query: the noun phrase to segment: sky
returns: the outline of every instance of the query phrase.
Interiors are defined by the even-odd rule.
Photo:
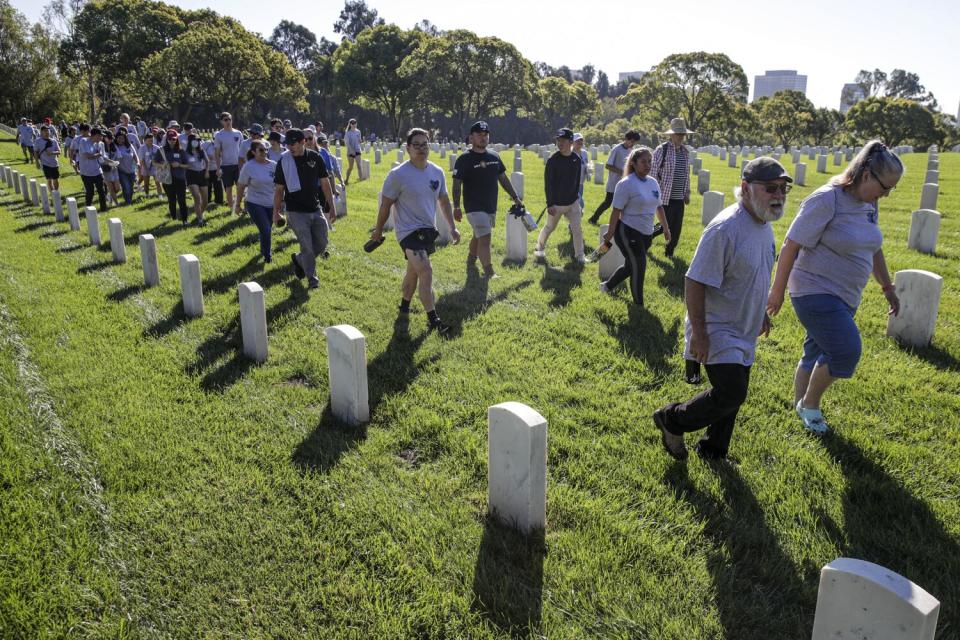
[[[366,0],[386,21],[408,29],[424,18],[442,29],[462,28],[510,41],[530,60],[576,69],[588,64],[606,72],[614,83],[620,72],[649,69],[669,54],[694,51],[724,53],[744,68],[753,95],[754,77],[768,70],[793,69],[808,77],[806,94],[816,106],[838,108],[842,84],[853,81],[859,69],[904,69],[919,75],[921,83],[936,96],[943,111],[957,116],[960,103],[960,49],[955,41],[958,9],[955,1],[935,0],[850,2],[843,0],[818,0],[796,1],[758,10],[760,3],[690,0],[662,5],[623,2],[488,0],[482,3],[426,0]],[[239,20],[246,28],[267,37],[283,18],[302,24],[318,35],[339,42],[332,28],[343,6],[343,0],[282,0],[276,3],[259,0],[164,0],[187,9],[209,8]],[[32,21],[38,20],[45,0],[13,0],[12,4]]]

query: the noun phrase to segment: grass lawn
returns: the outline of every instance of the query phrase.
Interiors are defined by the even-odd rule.
[[[408,323],[396,319],[404,259],[393,238],[371,255],[361,249],[376,215],[376,195],[395,154],[389,151],[368,181],[349,186],[349,215],[332,232],[331,258],[318,264],[321,288],[311,293],[293,277],[287,255],[296,245],[290,229],[274,234],[276,260],[263,266],[250,217],[234,218],[215,208],[206,227],[180,228],[155,198],[100,214],[105,246],[89,247],[86,236],[24,204],[9,188],[0,193],[0,637],[567,638],[762,639],[810,637],[820,568],[840,555],[874,561],[910,578],[942,601],[938,638],[960,638],[960,154],[941,153],[940,211],[944,214],[937,255],[922,255],[905,248],[911,211],[918,208],[927,154],[906,155],[908,174],[880,208],[889,268],[932,270],[945,278],[936,335],[929,349],[903,349],[885,337],[886,307],[878,285],[870,283],[858,315],[865,351],[854,379],[833,386],[823,408],[836,434],[820,440],[803,433],[791,406],[793,372],[804,334],[787,304],[770,338],[761,340],[749,394],[732,443],[733,467],[674,463],[663,451],[649,415],[656,407],[694,394],[682,380],[683,276],[699,236],[701,197],[693,196],[675,258],[664,258],[662,238],[654,242],[646,278],[646,309],[634,308],[624,287],[612,299],[598,292],[597,265],[575,268],[565,224],[551,238],[547,264],[503,265],[505,194],[493,238],[499,278],[488,281],[466,271],[464,245],[439,248],[433,259],[438,311],[455,329],[449,341],[428,332],[418,301]],[[528,404],[549,419],[547,527],[541,539],[521,539],[486,516],[486,407],[510,399]],[[325,326],[352,323],[367,337],[371,422],[365,430],[346,429],[329,416]],[[236,285],[253,279],[266,289],[270,360],[255,366],[241,355]],[[200,258],[207,315],[186,320],[180,301],[177,255],[192,252]],[[162,286],[144,290],[137,243],[140,233],[156,235]],[[775,231],[779,245],[802,197],[827,180],[808,159],[807,187],[795,187]],[[535,214],[543,207],[542,160],[525,151],[526,203]],[[731,204],[739,170],[704,155],[704,164]],[[129,261],[112,264],[105,218],[122,218]],[[38,177],[8,136],[1,137],[0,161]],[[585,195],[589,215],[604,195],[591,180]],[[63,196],[83,197],[76,176],[61,181]],[[589,252],[597,243],[597,228],[585,225]]]

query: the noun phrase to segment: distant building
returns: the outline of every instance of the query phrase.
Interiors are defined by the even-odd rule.
[[[866,97],[865,93],[862,86],[856,83],[845,83],[842,90],[839,110],[841,114],[845,114],[852,106]]]
[[[798,75],[797,70],[767,70],[763,76],[755,76],[754,91],[753,100],[763,97],[769,97],[780,91],[791,90],[799,91],[805,95],[806,91],[807,75]]]
[[[620,72],[618,75],[618,82],[631,81],[640,81],[647,72],[645,71],[632,71],[630,72]]]

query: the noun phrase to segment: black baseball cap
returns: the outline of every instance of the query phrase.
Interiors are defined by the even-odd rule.
[[[745,165],[742,174],[742,179],[747,182],[767,182],[782,179],[792,183],[793,180],[782,165],[776,160],[771,157],[757,157]]]
[[[471,126],[470,133],[479,133],[477,132],[489,133],[490,131],[488,124],[484,121],[477,121]]]
[[[283,136],[278,132],[274,131],[271,131],[268,136],[268,140],[273,141],[281,142],[283,140]]]
[[[565,138],[573,141],[574,134],[572,130],[564,127],[559,129],[556,134],[556,138]]]
[[[287,145],[294,144],[304,140],[305,136],[302,130],[298,128],[292,128],[288,130],[287,129],[284,140]]]

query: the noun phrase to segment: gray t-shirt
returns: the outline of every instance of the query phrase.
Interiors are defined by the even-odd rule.
[[[239,174],[238,184],[244,184],[246,189],[245,197],[248,202],[272,209],[275,189],[274,179],[276,171],[277,163],[269,159],[265,164],[255,160],[244,162]]]
[[[878,225],[878,209],[876,205],[860,201],[839,186],[825,185],[814,192],[801,203],[799,211],[785,236],[802,246],[788,281],[790,295],[796,297],[819,294],[830,294],[838,297],[851,307],[857,308],[873,267],[873,256],[882,247],[883,237]]]
[[[41,165],[49,167],[59,167],[59,162],[60,146],[57,140],[51,137],[49,140],[45,140],[41,137],[35,143],[35,149],[40,157]]]
[[[621,173],[617,174],[608,171],[608,176],[606,186],[606,192],[610,193],[614,192],[616,186],[622,176],[623,168],[631,150],[625,147],[623,143],[618,143],[611,151],[605,164],[615,166]]]
[[[239,161],[240,147],[243,137],[240,131],[235,129],[230,131],[222,130],[218,131],[214,136],[214,143],[221,155],[221,167],[226,166],[238,165]]]
[[[642,179],[632,172],[628,177],[618,182],[615,188],[612,204],[614,208],[622,210],[620,221],[635,230],[650,236],[653,232],[655,213],[660,204],[660,189],[656,180],[648,176]]]
[[[395,200],[396,220],[396,236],[399,241],[417,229],[434,228],[438,197],[447,195],[444,171],[436,165],[428,161],[426,167],[419,169],[408,160],[390,171],[383,185],[382,192],[385,197]]]
[[[748,366],[754,362],[756,341],[762,326],[775,253],[774,235],[770,224],[761,224],[737,202],[723,210],[704,230],[686,275],[690,279],[706,285],[705,302],[705,322],[710,343],[707,364],[737,364]],[[685,320],[685,358],[691,359],[690,346],[692,327],[688,316]]]
[[[208,171],[216,171],[219,167],[216,161],[215,150],[215,143],[211,140],[207,140],[202,143],[201,148],[204,152],[208,160]]]
[[[361,138],[362,140],[361,132],[357,129],[349,129],[344,133],[344,137],[346,144],[348,155],[355,155],[361,153]]]
[[[91,177],[103,174],[100,164],[100,158],[88,158],[86,154],[92,154],[101,153],[102,157],[106,157],[103,142],[95,143],[89,138],[81,138],[78,151],[78,163],[79,173],[83,176]]]

